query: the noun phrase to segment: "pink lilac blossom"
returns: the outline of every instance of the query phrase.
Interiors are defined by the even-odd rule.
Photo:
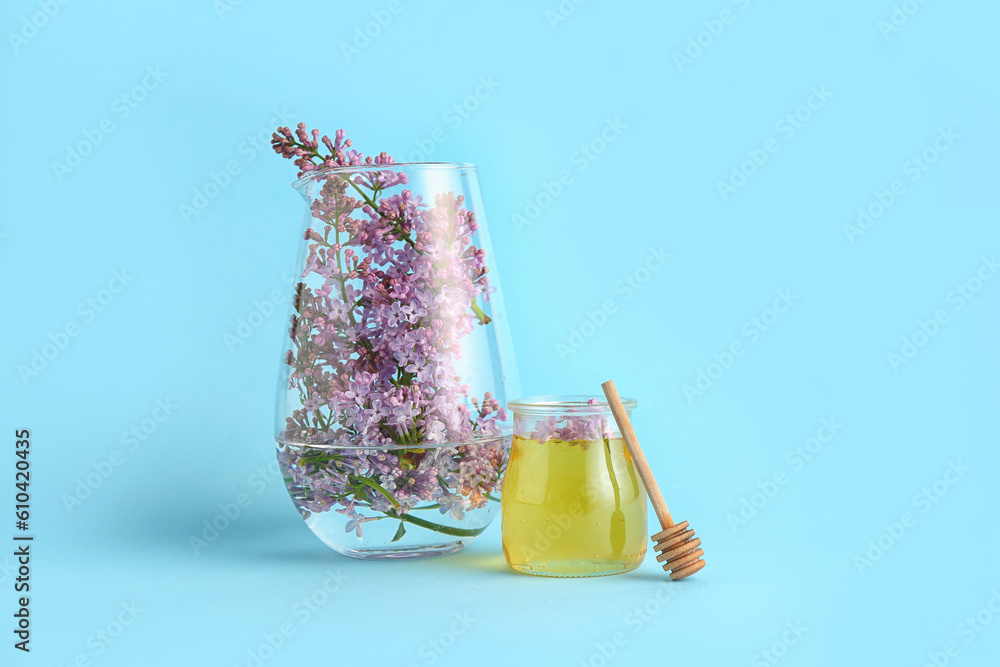
[[[498,485],[508,457],[499,426],[508,417],[489,391],[479,402],[458,376],[453,362],[462,355],[461,339],[488,320],[476,300],[487,302],[491,291],[484,251],[471,243],[479,225],[460,194],[437,193],[432,203],[406,189],[388,195],[387,190],[408,184],[406,173],[384,168],[395,163],[386,152],[370,158],[354,150],[342,129],[331,140],[300,123],[294,132],[283,126],[271,138],[274,151],[298,165],[300,177],[322,169],[371,165],[374,169],[324,173],[311,176],[323,185],[310,207],[315,223],[303,234],[309,249],[296,295],[290,330],[292,345],[284,360],[291,368],[289,388],[298,391],[302,407],[289,416],[281,439],[315,446],[281,448],[279,459],[300,510],[307,512],[337,511],[348,517],[346,530],[361,536],[363,522],[374,519],[358,514],[358,508],[400,515],[424,502],[438,502],[441,513],[461,520],[466,510],[481,508]]]
[[[605,415],[595,415],[592,410],[568,407],[558,415],[552,415],[536,420],[530,434],[531,439],[541,443],[551,440],[558,440],[571,443],[578,443],[587,446],[590,442],[617,437],[617,433],[612,427]],[[590,406],[597,405],[598,401],[591,397],[586,404]]]

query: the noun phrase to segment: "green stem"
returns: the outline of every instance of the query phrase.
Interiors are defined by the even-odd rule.
[[[473,299],[471,304],[471,308],[477,317],[479,323],[484,325],[490,323],[491,319],[480,307],[477,303],[475,299]]]
[[[378,204],[369,197],[352,179],[348,174],[341,177],[354,188],[362,197],[366,204],[372,207],[377,213],[378,209]]]
[[[379,484],[370,478],[360,477],[362,478],[358,478],[359,483],[370,487],[390,501],[394,508],[398,508],[399,504],[392,495]]]
[[[362,197],[366,204],[370,206],[377,213],[379,208],[378,204],[371,198],[351,179],[349,175],[344,175],[342,178],[354,188]],[[397,229],[400,238],[409,243],[412,247],[416,248],[416,245],[409,235]],[[401,220],[397,218],[393,221],[398,224]],[[418,252],[423,252],[418,250]]]
[[[609,473],[614,493],[615,501],[615,510],[620,511],[621,505],[620,490],[613,467],[612,457],[611,456],[609,439],[604,437],[606,463]]]
[[[466,529],[451,527],[439,524],[406,514],[399,514],[394,511],[386,512],[387,516],[444,534],[459,537],[475,537],[482,533],[486,528]]]
[[[346,292],[346,280],[344,277],[341,254],[343,250],[340,240],[339,223],[340,211],[338,206],[335,210],[334,220],[335,240],[338,247],[336,254],[336,260],[341,291],[343,302],[346,304],[348,300]],[[354,313],[357,304],[348,310],[348,316],[352,326],[356,326],[356,321]]]

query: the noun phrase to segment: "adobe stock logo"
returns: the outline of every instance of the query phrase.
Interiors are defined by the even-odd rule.
[[[291,614],[300,626],[304,626],[331,601],[336,599],[341,590],[349,579],[339,569],[335,571],[328,568],[323,582],[308,595],[304,596],[294,603],[291,609]],[[246,650],[245,659],[238,663],[236,667],[264,667],[286,644],[291,637],[295,635],[298,628],[291,620],[285,620],[271,631],[261,634],[259,640]],[[274,662],[281,665],[296,664],[301,662],[287,658]]]
[[[272,109],[273,114],[268,123],[245,137],[236,148],[236,154],[217,170],[210,170],[201,186],[193,188],[191,198],[187,201],[179,202],[178,211],[184,223],[190,223],[193,218],[198,216],[208,208],[212,201],[216,200],[243,171],[244,167],[254,160],[259,154],[268,155],[271,151],[270,140],[276,126],[289,124],[293,118],[286,107]]]
[[[786,623],[786,629],[781,638],[772,643],[769,647],[760,651],[751,658],[751,667],[766,667],[776,665],[788,652],[791,647],[797,644],[809,629],[803,626],[800,621]]]
[[[40,10],[31,15],[22,17],[21,28],[18,33],[8,32],[8,40],[14,52],[17,53],[21,47],[25,45],[60,12],[62,6],[68,4],[70,0],[41,0],[37,3]]]
[[[672,55],[674,63],[681,74],[686,66],[693,65],[696,60],[722,36],[728,26],[734,24],[739,15],[730,9],[723,9],[713,18],[702,22],[704,29],[689,37],[683,51],[674,51]],[[751,6],[753,0],[732,0],[733,4],[737,5],[742,12]]]
[[[78,652],[71,661],[65,664],[69,667],[89,667],[95,663],[91,661],[101,656],[119,641],[128,628],[135,624],[140,615],[145,612],[145,608],[139,606],[134,599],[131,603],[123,601],[120,605],[120,609],[115,616],[87,638],[85,645],[87,650]],[[63,667],[61,662],[59,667]]]
[[[231,502],[218,504],[219,512],[209,519],[203,519],[200,535],[192,534],[188,536],[188,542],[195,556],[215,543],[222,534],[238,521],[241,516],[245,515],[245,510],[253,504],[254,498],[260,496],[275,482],[282,480],[282,474],[277,460],[273,460],[265,467],[259,469],[247,477],[243,483],[250,490],[254,492],[253,496],[246,492],[238,492]]]
[[[559,24],[566,22],[576,11],[578,7],[584,4],[587,0],[561,0],[555,10],[550,9],[545,11],[545,17],[551,29],[555,31]]]
[[[922,319],[918,321],[918,329],[910,334],[902,337],[900,348],[888,352],[887,359],[893,371],[898,373],[901,367],[910,363],[940,332],[943,327],[951,322],[951,315],[946,308],[939,308],[926,320]],[[989,258],[983,257],[976,273],[963,282],[958,283],[946,295],[946,302],[953,305],[952,312],[956,313],[964,309],[976,296],[1000,271],[1000,264],[995,256]]]
[[[480,75],[475,89],[461,100],[445,110],[441,118],[454,131],[459,129],[485,102],[491,98],[502,83],[495,80],[494,75]],[[407,162],[424,162],[434,153],[437,148],[447,140],[448,134],[443,126],[438,126],[427,135],[414,141],[417,150],[410,153]]]
[[[881,219],[907,191],[907,183],[901,179],[895,179],[883,190],[876,189],[869,203],[857,209],[857,216],[854,223],[844,223],[843,230],[848,240],[852,245]],[[960,136],[950,127],[938,127],[937,135],[932,144],[919,153],[915,153],[903,163],[901,171],[911,184],[918,182],[938,160],[955,145]]]
[[[611,664],[618,655],[620,650],[629,644],[631,636],[637,635],[652,622],[664,610],[670,607],[677,590],[677,586],[661,582],[657,588],[656,593],[649,597],[641,604],[635,606],[624,616],[623,625],[631,631],[631,635],[623,629],[619,629],[607,636],[607,641],[596,641],[593,645],[593,651],[585,658],[581,659],[576,663],[581,667],[606,667]]]
[[[683,384],[681,389],[689,405],[694,405],[695,399],[701,397],[735,364],[736,360],[745,354],[748,346],[740,339],[732,341],[722,352],[713,354],[713,361],[708,363],[706,367],[697,369],[694,384]],[[757,342],[800,298],[789,289],[777,290],[776,296],[770,307],[765,308],[757,315],[744,322],[739,330],[746,339],[747,344]]]
[[[125,464],[128,456],[123,449],[115,449],[105,458],[92,464],[93,471],[76,479],[76,485],[71,493],[64,493],[61,498],[67,512],[71,514],[97,491],[114,473],[117,469]],[[129,430],[122,433],[120,442],[130,452],[136,452],[174,413],[180,407],[168,396],[164,399],[156,399],[156,405],[151,414]]]
[[[245,317],[239,318],[233,334],[228,331],[223,334],[223,339],[230,353],[234,352],[237,346],[249,339],[252,335],[277,309],[284,301],[284,293],[279,290],[273,290],[268,298],[261,301],[255,299],[253,310]]]
[[[562,362],[579,350],[606,325],[611,317],[619,312],[621,303],[629,301],[644,285],[650,281],[654,274],[664,267],[671,254],[665,251],[664,246],[650,248],[645,261],[615,283],[614,292],[621,297],[606,298],[597,309],[587,310],[585,319],[572,326],[565,342],[559,340],[554,346]]]
[[[535,222],[544,211],[549,208],[574,181],[574,174],[568,170],[562,170],[551,181],[543,180],[541,184],[544,191],[526,199],[523,213],[513,213],[511,220],[518,232]],[[597,136],[579,147],[570,157],[571,164],[576,167],[579,173],[585,172],[621,135],[628,125],[622,122],[620,117],[606,119],[604,127]]]
[[[777,470],[769,477],[757,483],[757,490],[740,499],[740,506],[737,513],[730,512],[725,517],[734,535],[744,527],[777,496],[781,489],[790,482],[794,474],[800,472],[806,465],[820,454],[826,445],[830,443],[844,427],[835,417],[821,419],[820,425],[813,436],[806,439],[804,443],[789,450],[785,457],[785,463],[791,469],[787,472],[781,469]]]
[[[213,3],[213,7],[220,22],[224,21],[226,17],[226,14],[231,13],[239,6],[243,3],[243,0],[216,0]]]
[[[403,12],[404,6],[400,0],[390,0],[383,9],[370,11],[372,19],[361,26],[355,28],[352,43],[340,42],[339,47],[347,63],[351,63],[352,58],[358,55],[371,44],[373,40],[380,36],[385,28],[389,26],[395,16]]]
[[[738,164],[732,166],[729,178],[725,181],[720,180],[716,181],[716,189],[723,202],[726,202],[744,186],[780,149],[782,140],[789,141],[834,95],[824,84],[818,87],[812,86],[804,103],[782,116],[774,125],[775,131],[781,135],[781,139],[773,136],[766,139],[760,147],[751,148],[746,151],[747,158]]]
[[[964,641],[966,645],[971,644],[1000,614],[1000,592],[994,587],[991,591],[991,597],[974,614],[970,613],[955,627],[955,634]],[[962,647],[957,641],[952,640],[945,643],[941,650],[926,653],[928,659],[922,667],[944,667],[950,663],[952,658],[956,657],[961,653]]]
[[[881,19],[877,22],[877,26],[885,41],[889,41],[890,35],[900,30],[929,0],[905,0],[901,3],[893,5],[893,10],[887,19]]]
[[[76,312],[83,322],[73,318],[54,333],[50,332],[48,336],[49,342],[31,350],[31,358],[28,365],[20,364],[16,369],[23,384],[27,386],[29,381],[39,376],[69,345],[72,339],[80,335],[85,325],[94,321],[100,313],[109,307],[117,297],[134,279],[125,267],[120,270],[112,271],[112,277],[107,284],[94,295],[87,298],[79,303]]]
[[[917,525],[919,516],[909,511],[904,511],[899,516],[897,521],[883,524],[884,532],[874,539],[868,541],[865,553],[854,556],[853,562],[858,574],[862,576],[886,555],[905,535],[908,531]],[[919,511],[921,515],[926,514],[949,493],[952,488],[972,469],[962,463],[961,459],[948,461],[948,467],[942,476],[913,495],[911,499],[912,506]]]
[[[461,613],[455,612],[452,616],[453,620],[448,627],[423,644],[418,651],[418,656],[423,659],[423,664],[428,666],[436,664],[460,638],[471,629],[478,619],[470,614],[467,609]],[[417,667],[417,663],[411,663],[408,667]]]
[[[85,128],[82,132],[83,138],[72,145],[65,145],[66,152],[63,161],[53,161],[51,165],[54,174],[60,183],[64,180],[65,176],[80,166],[83,162],[117,127],[111,117],[107,116],[99,121],[95,128]],[[161,66],[147,66],[140,82],[129,90],[116,97],[110,106],[111,113],[120,121],[124,121],[133,113],[152,91],[158,88],[169,73],[162,70]]]
[[[230,353],[245,342],[275,313],[283,314],[284,310],[279,310],[280,306],[286,301],[288,289],[273,289],[267,298],[253,301],[253,307],[247,315],[239,318],[233,331],[224,332],[223,339]],[[293,270],[287,270],[281,277],[282,284],[290,287],[295,283],[297,272]]]

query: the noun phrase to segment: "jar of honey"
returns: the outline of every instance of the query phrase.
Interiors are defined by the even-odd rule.
[[[557,577],[585,577],[625,573],[641,565],[648,543],[646,494],[609,407],[604,397],[572,396],[542,396],[508,402],[514,421],[514,437],[501,497],[503,554],[509,566],[520,573]],[[632,399],[622,399],[627,412],[631,413],[638,403]]]

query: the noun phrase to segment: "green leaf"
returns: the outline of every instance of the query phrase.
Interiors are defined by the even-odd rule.
[[[395,542],[401,539],[405,534],[405,523],[401,520],[399,527],[391,541]]]

